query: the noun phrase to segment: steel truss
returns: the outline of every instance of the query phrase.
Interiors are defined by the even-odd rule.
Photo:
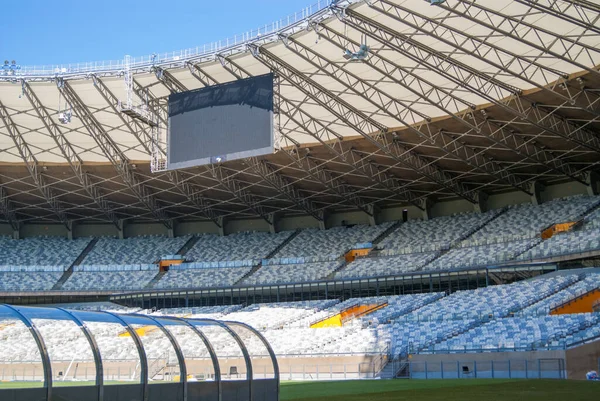
[[[421,99],[432,105],[462,124],[468,129],[467,133],[480,134],[486,137],[496,144],[532,162],[545,167],[549,170],[553,171],[581,182],[583,178],[573,170],[570,166],[554,156],[550,155],[548,151],[535,144],[531,139],[527,141],[517,135],[515,130],[509,128],[507,124],[492,125],[489,115],[485,116],[479,112],[475,112],[475,106],[465,101],[447,89],[439,87],[407,68],[399,65],[388,59],[380,53],[382,49],[372,49],[366,63],[385,78],[378,81],[389,80],[402,86],[418,97],[417,100],[408,103],[405,107],[409,108],[414,104],[418,103]],[[348,43],[358,47],[359,43],[326,25],[313,25],[320,38],[328,41],[343,51]],[[430,120],[430,116],[425,116],[424,121],[419,124],[425,124]],[[520,121],[520,118],[516,117],[511,121]],[[459,132],[458,136],[464,136],[465,132]],[[595,99],[588,104],[595,104]],[[580,92],[588,96],[588,92]]]
[[[544,0],[515,0],[519,3],[542,12],[548,14],[585,29],[600,34],[600,29],[597,25],[600,20],[600,9],[597,4],[594,4],[588,1]],[[570,11],[578,15],[578,17],[570,15]]]
[[[8,197],[8,195],[4,187],[0,186],[0,214],[4,216],[6,220],[11,226],[14,231],[18,231],[20,226],[19,220],[17,218],[11,203]]]
[[[243,159],[252,169],[256,173],[267,183],[285,197],[319,221],[324,221],[325,211],[317,209],[315,205],[300,192],[288,179],[271,168],[266,162],[253,158]],[[240,200],[262,217],[268,222],[271,217],[267,218],[256,209],[257,202],[249,203],[253,198],[250,193],[238,196],[240,185],[235,186],[220,181],[224,175],[211,165],[207,167],[212,176],[222,184]],[[189,64],[190,72],[205,86],[219,84],[199,67]],[[221,56],[220,59],[223,66],[238,79],[251,76],[237,65],[230,64],[225,57]],[[308,167],[308,171],[314,179],[315,178],[321,182],[324,180],[328,183],[334,182],[334,178],[326,175],[327,173],[318,168],[313,162],[312,169]],[[163,75],[160,82],[175,81],[164,85],[170,89],[183,87],[173,76]],[[293,161],[297,163],[299,167],[307,171],[306,163],[298,163],[298,158],[293,158]],[[369,208],[360,203],[359,207],[372,214]],[[280,96],[277,88],[275,96]],[[235,181],[230,176],[228,181]],[[343,190],[338,187],[336,192]],[[277,100],[273,103],[279,104]],[[356,200],[352,202],[356,205]]]
[[[345,21],[356,30],[363,33],[384,44],[388,47],[410,58],[422,67],[426,67],[452,82],[478,95],[482,98],[498,106],[503,110],[512,114],[549,133],[563,138],[597,152],[600,152],[600,140],[589,131],[574,125],[552,113],[548,113],[521,95],[520,90],[495,79],[476,69],[454,59],[418,42],[406,35],[398,32],[351,9],[345,9]]]
[[[99,92],[111,107],[112,111],[117,114],[129,132],[133,134],[143,147],[148,154],[152,154],[154,150],[158,149],[165,156],[165,151],[156,140],[153,134],[148,132],[148,130],[157,130],[161,128],[157,126],[153,127],[145,125],[140,121],[123,113],[120,113],[117,106],[119,101],[99,77],[93,76],[94,85]],[[219,227],[221,227],[221,220],[217,212],[213,208],[209,201],[200,195],[200,190],[182,177],[178,171],[167,171],[166,176],[180,193],[184,195],[199,211],[205,217],[211,220]],[[156,116],[157,114],[155,108],[149,107],[150,111]]]
[[[342,143],[342,137],[333,131],[319,120],[313,118],[300,107],[289,100],[278,92],[279,106],[280,112],[299,127],[318,141],[354,171],[361,175],[370,179],[387,191],[395,198],[411,203],[424,211],[425,200],[398,184],[398,180],[390,174],[380,169],[366,157],[362,156],[352,148],[345,149]],[[298,150],[299,144],[284,133],[282,134],[285,145],[283,150],[292,160],[306,172],[330,190],[338,190],[337,194],[352,204],[356,204],[357,200],[349,198],[353,192],[339,191],[346,188],[338,183],[333,176],[325,177],[314,167],[306,167],[300,162],[302,157]],[[228,71],[239,79],[251,76],[248,72],[228,58],[223,57],[221,63],[224,68],[231,67]],[[360,210],[371,209],[361,203]],[[197,70],[201,70],[199,66],[195,66]]]
[[[268,68],[276,72],[311,99],[316,102],[346,124],[380,150],[398,162],[417,172],[472,203],[478,203],[478,195],[475,191],[467,189],[462,183],[424,159],[418,154],[394,141],[388,132],[388,128],[373,120],[342,99],[333,95],[325,88],[273,54],[265,48],[253,47],[252,54]]]
[[[484,6],[478,2],[461,0],[457,0],[455,7],[451,8],[446,4],[440,4],[440,7],[450,12],[493,30],[497,33],[516,40],[533,48],[558,59],[576,66],[595,75],[600,77],[600,72],[584,64],[591,61],[591,65],[595,65],[592,53],[598,54],[600,50],[571,37],[559,35],[549,30],[528,22],[521,16],[511,16]],[[544,38],[555,38],[546,43]],[[576,61],[581,58],[586,58],[586,61]],[[493,25],[488,21],[494,21]]]
[[[289,149],[289,143],[285,145],[289,137],[281,132],[284,143],[283,151],[297,166],[323,185],[328,190],[345,200],[347,203],[355,206],[370,216],[373,216],[373,208],[362,200],[357,194],[357,191],[351,188],[341,179],[334,176],[307,154],[304,158],[298,150],[297,145],[293,149]],[[219,58],[221,65],[237,79],[242,79],[252,76],[246,70],[228,58],[221,55]],[[279,104],[278,108],[281,113],[284,109],[280,105],[285,100],[279,91],[274,95],[278,97],[277,102]]]
[[[377,109],[371,113],[370,118],[378,113],[383,113],[423,139],[429,144],[435,147],[448,155],[456,157],[466,164],[498,181],[507,183],[517,189],[529,194],[528,185],[518,177],[510,173],[504,166],[488,157],[483,152],[461,143],[460,139],[430,125],[431,118],[420,113],[388,93],[341,67],[339,63],[336,63],[306,47],[296,40],[290,37],[284,42],[288,48],[318,69],[325,72],[356,95],[364,99]],[[474,126],[473,131],[478,130]]]
[[[531,86],[561,99],[566,104],[575,105],[582,91],[573,91],[567,84],[568,74],[549,67],[542,64],[535,59],[517,54],[490,42],[492,33],[480,37],[467,34],[463,31],[445,23],[443,19],[434,19],[418,13],[399,5],[394,4],[387,0],[376,0],[369,4],[375,9],[382,14],[394,19],[429,37],[435,38],[447,45],[455,48],[463,54],[474,57],[496,68],[498,71],[493,77],[505,75],[509,78],[517,78]],[[589,104],[576,107],[598,117],[598,111]],[[538,83],[536,78],[540,78],[542,82]]]
[[[173,229],[173,222],[160,207],[148,188],[141,182],[132,170],[128,159],[119,148],[86,106],[72,88],[67,81],[58,80],[57,86],[64,97],[75,111],[89,133],[113,165],[126,185],[139,200],[150,212],[154,217],[169,229]]]
[[[218,165],[211,164],[206,166],[206,171],[236,198],[243,203],[258,216],[262,218],[270,225],[274,225],[273,215],[265,210],[260,204],[259,200],[238,180],[224,171],[219,163]],[[156,75],[158,80],[166,86],[172,94],[188,90],[182,84],[170,74],[165,71],[158,70]],[[291,200],[298,205],[303,204],[304,199],[296,200]],[[164,106],[158,114],[166,114]],[[289,192],[279,192],[287,196]],[[278,180],[284,180],[281,176]],[[249,162],[249,160],[243,159]]]
[[[26,142],[17,126],[12,119],[5,106],[0,101],[0,118],[3,122],[9,135],[13,141],[31,176],[38,190],[49,205],[54,214],[58,217],[59,220],[70,232],[72,227],[71,221],[67,217],[63,206],[47,183],[39,168],[38,162],[36,158]]]
[[[36,112],[38,116],[42,121],[46,129],[59,148],[64,157],[70,165],[72,170],[86,192],[107,218],[120,231],[122,228],[111,204],[106,200],[105,196],[96,184],[92,180],[86,171],[83,170],[83,162],[73,147],[57,124],[53,120],[50,114],[41,102],[28,83],[23,80],[22,85],[23,92]]]
[[[279,192],[285,196],[299,207],[318,221],[324,221],[325,215],[324,211],[319,209],[313,202],[302,194],[300,190],[295,187],[286,177],[278,173],[276,168],[266,161],[255,157],[245,158],[246,162],[252,170],[266,182]]]
[[[274,217],[272,213],[270,213],[261,205],[259,200],[243,185],[240,180],[236,179],[233,174],[227,173],[220,163],[216,164],[210,164],[206,166],[206,169],[212,176],[216,180],[235,197],[250,208],[255,213],[263,219],[270,225],[274,225]]]

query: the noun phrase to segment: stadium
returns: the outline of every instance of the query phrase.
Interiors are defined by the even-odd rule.
[[[192,49],[112,61],[34,67],[7,60],[0,70],[0,401],[190,400],[430,400],[597,399],[600,352],[600,0],[324,0],[258,29]]]

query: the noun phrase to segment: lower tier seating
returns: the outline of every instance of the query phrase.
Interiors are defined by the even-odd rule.
[[[597,325],[600,321],[600,315],[590,314],[561,315],[527,318],[507,318],[497,319],[474,328],[452,338],[440,342],[429,350],[469,351],[507,349],[530,350],[541,349],[553,343],[557,346],[569,335],[573,336],[581,330]]]
[[[576,342],[597,339],[600,334],[600,313],[531,316],[527,313],[542,303],[577,295],[576,287],[586,288],[598,282],[598,274],[548,276],[506,285],[499,285],[476,290],[461,291],[448,295],[440,293],[354,298],[339,300],[304,301],[263,304],[196,307],[190,308],[167,308],[154,311],[120,307],[109,303],[74,304],[66,307],[81,310],[93,310],[104,309],[119,313],[132,312],[159,317],[169,315],[239,321],[247,323],[262,331],[278,356],[304,356],[388,353],[392,356],[436,352],[482,352],[504,350],[566,349]],[[44,337],[51,357],[63,361],[92,359],[89,347],[76,325],[69,322],[33,319]],[[0,349],[0,362],[40,361],[40,356],[27,328],[18,321],[4,319],[0,324],[3,345]],[[137,351],[131,337],[121,336],[123,328],[120,324],[87,322],[87,326],[93,334],[105,360],[138,361]],[[369,314],[348,320],[342,327],[310,328],[312,322],[344,310],[353,305],[382,305],[386,306]],[[183,326],[169,326],[187,356],[208,357],[208,353],[194,333]],[[149,359],[172,357],[168,341],[160,330],[148,331],[142,339]],[[218,355],[241,356],[240,350],[224,330],[207,330],[208,338],[216,343],[215,349]],[[261,349],[257,339],[251,339],[249,344],[255,350]]]

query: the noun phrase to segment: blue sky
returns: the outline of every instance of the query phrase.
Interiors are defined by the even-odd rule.
[[[140,56],[194,47],[241,33],[279,19],[318,1],[316,0],[207,0],[186,1],[176,0],[146,0],[142,1],[122,0],[62,0],[58,1],[36,0],[25,1],[8,0],[2,1],[1,12],[0,61],[14,59],[21,65],[62,64],[79,62],[122,59],[125,54]]]

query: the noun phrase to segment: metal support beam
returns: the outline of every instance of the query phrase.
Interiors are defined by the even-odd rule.
[[[242,185],[240,181],[235,178],[223,169],[222,165],[220,164],[211,164],[206,166],[206,170],[210,173],[212,177],[216,180],[236,198],[243,203],[259,216],[265,220],[271,226],[273,223],[270,213],[263,207],[255,196]]]
[[[69,221],[60,202],[55,195],[42,174],[39,170],[38,161],[29,147],[28,143],[24,139],[20,131],[8,112],[4,105],[0,101],[0,118],[14,143],[30,174],[38,190],[49,205],[51,209],[58,218],[61,223],[70,231],[71,229]]]
[[[279,58],[263,47],[259,48],[254,45],[248,45],[253,47],[252,54],[267,67],[275,71],[307,96],[327,110],[380,150],[398,162],[402,164],[472,203],[476,203],[476,194],[471,190],[467,188],[454,177],[433,165],[414,151],[408,151],[393,140],[388,132],[388,128],[364,115],[364,113],[358,110],[343,100],[331,94],[327,89]]]
[[[585,1],[549,0],[515,0],[519,3],[541,12],[541,14],[548,14],[567,22],[573,24],[597,34],[600,34],[600,28],[598,25],[600,18],[600,12],[597,8],[597,4],[592,4]]]
[[[470,131],[475,128],[483,135],[496,144],[532,162],[542,165],[548,169],[576,180],[582,182],[582,178],[567,164],[551,155],[532,140],[525,140],[504,125],[492,127],[488,117],[482,122],[481,113],[475,112],[475,105],[470,104],[449,90],[437,86],[432,82],[425,79],[418,73],[406,67],[400,65],[387,58],[381,49],[372,49],[365,63],[384,77],[382,80],[389,80],[401,86],[415,95],[417,99],[407,104],[412,105],[425,101],[462,124]],[[350,44],[356,47],[360,46],[360,43],[324,24],[314,26],[320,38],[336,46],[342,51]],[[587,92],[583,93],[589,104],[595,103],[596,99]]]
[[[154,143],[154,138],[148,130],[154,128],[146,126],[139,121],[123,113],[120,113],[117,106],[119,101],[99,77],[92,76],[96,88],[102,95],[127,128],[138,140],[142,145],[148,154],[151,154],[154,146],[164,154],[166,154],[165,150],[158,144]],[[167,171],[166,175],[178,191],[184,195],[192,204],[198,208],[201,214],[212,221],[218,226],[218,214],[212,207],[209,201],[200,195],[200,190],[187,180],[184,179],[178,171]],[[162,109],[156,110],[152,107],[148,106],[150,111],[156,116]],[[158,126],[153,129],[159,129]]]
[[[88,173],[83,170],[83,162],[75,149],[67,139],[62,131],[52,118],[50,114],[28,83],[22,80],[22,90],[40,119],[41,119],[46,129],[58,147],[85,191],[113,225],[119,230],[118,218],[113,210],[113,208],[97,185],[93,182]]]
[[[531,202],[535,205],[540,205],[542,202],[541,193],[544,189],[544,186],[538,181],[534,181],[530,184],[531,186],[531,191],[532,193],[531,198]]]
[[[0,214],[3,215],[7,222],[10,224],[13,231],[19,231],[20,225],[6,191],[4,187],[0,186]]]
[[[406,35],[398,32],[381,23],[350,9],[346,9],[346,22],[356,30],[371,37],[412,60],[422,67],[425,67],[452,82],[476,94],[506,111],[551,134],[562,137],[594,151],[600,152],[600,140],[586,131],[567,126],[564,130],[558,129],[547,119],[539,115],[539,111],[535,104],[522,97],[519,89],[510,86],[496,80],[482,72],[418,42]]]
[[[249,191],[241,186],[238,181],[224,174],[220,164],[216,166],[208,164],[207,169],[216,180],[233,195],[271,225],[272,223],[272,219],[262,206],[260,206],[254,195]],[[161,74],[157,73],[157,79],[169,89],[171,93],[176,93],[187,90],[181,83],[165,70],[160,70]],[[194,71],[199,71],[199,69],[194,69]],[[161,112],[165,112],[164,107]]]
[[[376,108],[369,117],[378,114],[385,114],[390,118],[395,120],[407,130],[417,135],[447,155],[455,157],[472,168],[489,176],[496,181],[503,182],[527,194],[527,186],[520,177],[510,173],[504,166],[487,156],[484,151],[472,148],[456,137],[436,128],[429,123],[430,118],[423,115],[389,93],[379,88],[324,56],[312,50],[292,37],[288,37],[287,47],[299,56],[319,70],[325,72],[332,78],[358,96],[362,98]],[[477,127],[473,127],[472,131],[478,131]],[[467,135],[471,132],[467,132],[462,135]]]
[[[314,138],[345,164],[358,174],[372,180],[376,184],[388,192],[394,197],[402,201],[411,203],[422,209],[422,199],[404,186],[400,185],[397,179],[390,174],[377,168],[369,159],[360,155],[351,148],[345,148],[342,144],[342,138],[322,122],[312,117],[296,104],[292,102],[278,92],[279,112],[299,127],[306,133]],[[282,150],[297,163],[298,153],[291,149],[300,145],[282,132],[285,145]],[[230,59],[222,58],[222,64],[225,69],[232,64],[231,72],[235,71],[242,74],[239,78],[251,76]],[[347,202],[354,204],[355,200],[344,198]],[[328,181],[320,181],[330,189]],[[312,177],[319,180],[319,174]],[[339,196],[345,197],[341,193],[335,193]],[[200,70],[200,66],[195,67]],[[299,167],[303,168],[301,163]]]
[[[57,85],[63,96],[73,109],[89,133],[112,164],[131,191],[150,212],[154,218],[161,222],[168,230],[172,228],[171,220],[161,208],[149,189],[140,181],[129,165],[129,160],[113,140],[75,92],[67,81],[58,80]]]
[[[244,159],[250,168],[266,182],[279,192],[285,196],[300,208],[319,221],[323,220],[324,216],[323,210],[319,210],[317,206],[309,199],[304,196],[296,187],[291,184],[287,178],[277,172],[276,169],[265,160],[254,157]]]
[[[438,5],[456,16],[460,16],[494,31],[496,35],[501,35],[515,40],[542,52],[543,54],[534,54],[533,57],[543,57],[547,55],[554,57],[600,77],[600,72],[588,66],[594,64],[593,52],[599,53],[599,49],[567,36],[562,36],[549,29],[538,26],[534,23],[528,22],[524,15],[512,16],[485,6],[478,2],[467,0],[458,0],[453,7],[447,4]]]
[[[307,157],[301,156],[297,148],[295,149],[282,149],[290,159],[296,163],[298,167],[305,171],[312,177],[322,183],[325,187],[351,204],[355,205],[359,209],[368,214],[370,213],[366,204],[357,196],[356,191],[352,189],[340,179],[333,176],[327,171],[317,164],[313,162]],[[229,59],[221,56],[220,59],[222,66],[238,79],[246,78],[251,76],[246,70]],[[281,104],[282,98],[280,93],[277,94],[280,99],[278,107],[280,112],[282,112]]]
[[[567,76],[564,72],[548,67],[539,61],[514,52],[507,48],[496,45],[490,38],[490,34],[471,35],[453,25],[446,24],[444,18],[440,19],[431,18],[412,9],[393,3],[388,0],[375,0],[369,5],[380,13],[394,19],[403,24],[428,37],[436,38],[439,42],[457,49],[457,55],[463,54],[473,57],[494,67],[498,70],[492,77],[503,76],[515,78],[531,86],[548,92],[565,100],[571,100],[571,96],[565,96],[562,91],[556,91],[557,86],[564,82]],[[542,80],[541,84],[538,79]]]

